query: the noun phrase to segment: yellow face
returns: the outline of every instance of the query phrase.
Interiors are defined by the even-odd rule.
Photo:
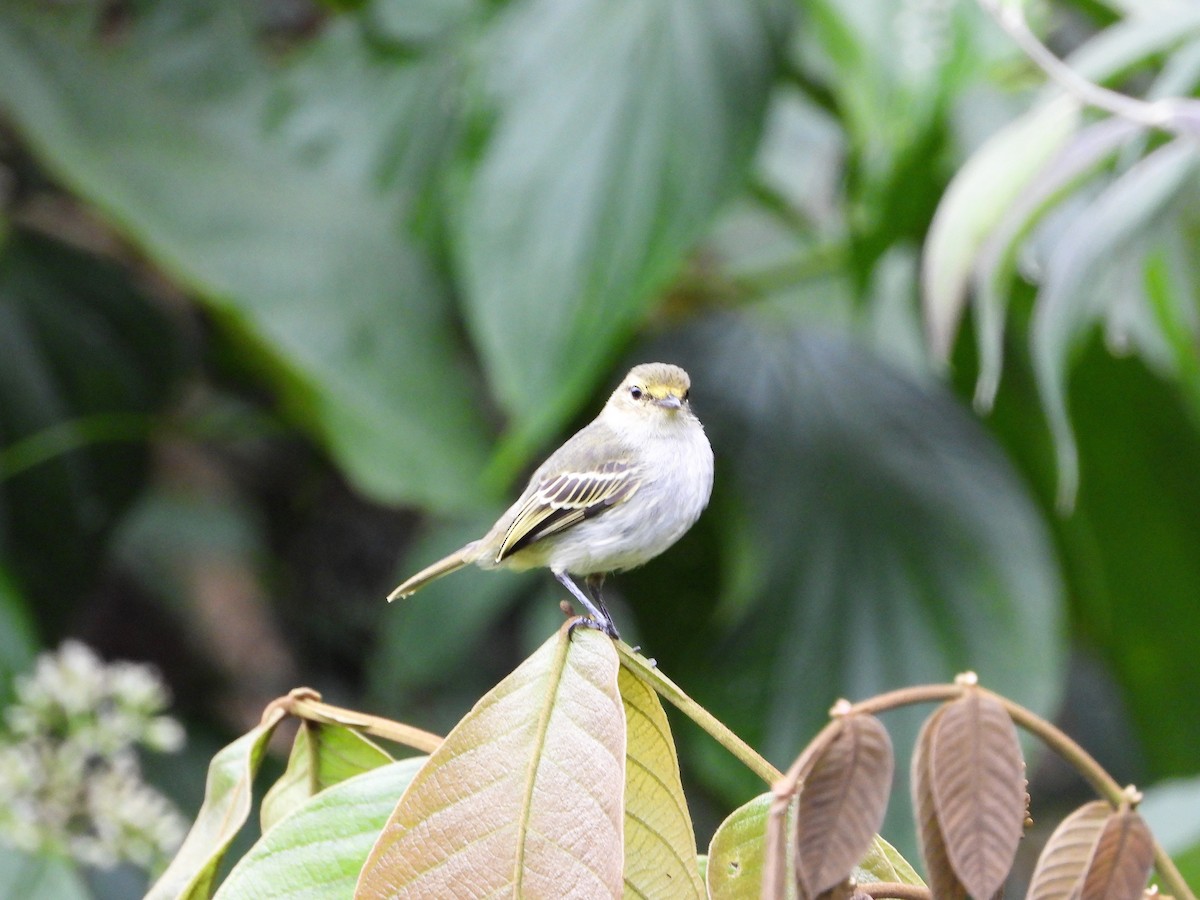
[[[610,402],[626,408],[657,408],[665,410],[678,410],[686,408],[690,389],[690,378],[684,370],[676,366],[663,363],[647,363],[634,367],[613,394]]]

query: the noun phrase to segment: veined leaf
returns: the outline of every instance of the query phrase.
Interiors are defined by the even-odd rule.
[[[498,85],[496,126],[471,177],[462,214],[460,260],[466,287],[468,322],[502,404],[514,419],[525,449],[552,430],[596,382],[619,341],[646,310],[654,293],[674,272],[715,211],[741,181],[757,139],[790,8],[777,0],[756,0],[732,5],[722,0],[590,0],[565,4],[550,0],[513,5],[488,62],[490,83]]]
[[[264,795],[260,812],[262,828],[264,833],[311,797],[347,778],[391,762],[391,756],[372,741],[350,728],[338,725],[302,720],[293,744],[286,771]]]
[[[801,787],[795,825],[796,843],[796,869],[807,896],[814,897],[845,881],[867,852],[883,820],[890,791],[893,767],[892,744],[886,729],[875,717],[867,715],[844,716],[836,734],[817,756]]]
[[[617,677],[626,719],[626,746],[624,811],[624,896],[651,898],[705,898],[705,892],[696,864],[696,841],[680,778],[678,760],[666,715],[655,691],[622,666]]]
[[[456,507],[479,493],[461,474],[482,469],[485,437],[457,364],[446,299],[429,266],[398,229],[392,204],[368,188],[368,179],[323,173],[264,132],[265,111],[260,100],[271,84],[261,72],[245,74],[235,65],[214,79],[177,80],[154,69],[155,54],[145,47],[99,49],[48,25],[45,18],[6,11],[0,18],[0,98],[13,123],[50,171],[99,210],[171,276],[205,300],[228,330],[248,340],[294,417],[325,443],[357,486],[380,498]],[[199,16],[193,26],[189,58],[228,60],[223,34]]]
[[[623,805],[625,774],[625,721],[617,686],[618,657],[609,639],[591,629],[564,627],[487,695],[457,725],[406,790],[365,864],[355,894],[355,898],[475,896],[619,897],[622,891]]]
[[[217,893],[216,900],[342,900],[352,894],[360,869],[401,794],[428,758],[416,757],[388,763],[345,779],[307,800],[263,836],[233,868]]]
[[[1154,838],[1137,811],[1126,809],[1110,814],[1097,840],[1079,895],[1079,900],[1123,900],[1140,897],[1145,888],[1154,861]]]
[[[1041,852],[1028,889],[1027,900],[1059,900],[1059,898],[1075,896],[1086,873],[1100,835],[1114,810],[1106,801],[1096,800],[1085,804],[1073,812],[1058,825]]]
[[[942,708],[932,731],[930,752],[927,763],[935,810],[948,857],[959,880],[973,897],[990,898],[1002,887],[1013,864],[1026,816],[1025,769],[1015,727],[1002,705],[993,698],[973,690]]]
[[[178,852],[165,871],[147,893],[146,900],[202,900],[209,897],[218,868],[230,843],[249,817],[252,800],[252,783],[272,733],[285,714],[280,707],[271,707],[258,726],[218,752],[210,762],[204,800],[196,819]]]
[[[912,759],[911,789],[912,800],[926,873],[933,896],[943,900],[966,900],[967,894],[950,861],[937,812],[932,784],[931,764],[932,748],[935,733],[946,707],[942,706],[925,721],[919,734]]]

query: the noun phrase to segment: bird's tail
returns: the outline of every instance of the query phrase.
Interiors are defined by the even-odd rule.
[[[475,546],[473,542],[423,569],[403,582],[390,593],[387,598],[389,602],[410,596],[428,583],[465,566],[474,561],[473,551]]]

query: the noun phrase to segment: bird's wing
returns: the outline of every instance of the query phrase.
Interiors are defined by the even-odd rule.
[[[611,460],[590,471],[563,472],[547,477],[530,494],[518,510],[504,537],[496,556],[497,563],[535,542],[565,530],[612,507],[629,499],[640,485],[641,480],[633,464],[622,460]]]

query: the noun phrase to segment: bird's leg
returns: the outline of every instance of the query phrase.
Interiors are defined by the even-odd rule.
[[[610,622],[611,617],[602,599],[601,589],[605,579],[605,573],[593,573],[585,577],[585,589],[595,605]]]
[[[600,602],[594,602],[585,595],[574,582],[566,571],[552,570],[554,576],[583,606],[587,610],[589,617],[597,627],[614,639],[618,639],[619,635],[609,615]],[[591,578],[587,583],[591,590]]]

